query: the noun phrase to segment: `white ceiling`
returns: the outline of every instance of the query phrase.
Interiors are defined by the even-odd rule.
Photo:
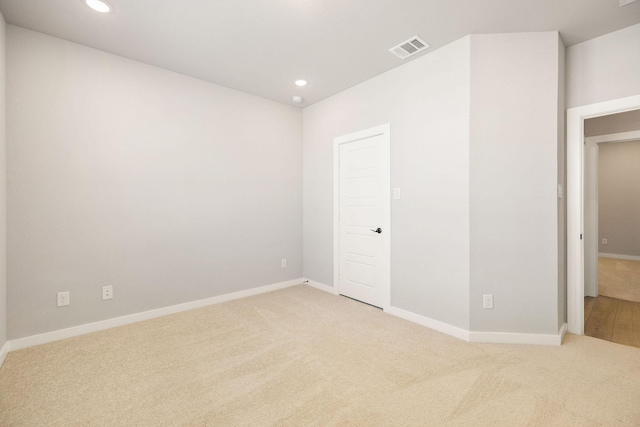
[[[640,1],[621,8],[618,0],[107,0],[114,8],[113,14],[101,15],[87,8],[81,0],[0,0],[0,9],[7,22],[160,67],[285,103],[291,103],[291,95],[302,95],[306,106],[407,62],[469,34],[559,30],[567,47],[640,22]],[[416,34],[433,46],[429,50],[403,61],[389,53],[388,49]],[[298,88],[292,83],[301,77],[309,81],[308,87]]]

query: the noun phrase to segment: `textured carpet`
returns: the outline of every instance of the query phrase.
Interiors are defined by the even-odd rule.
[[[477,344],[467,343],[391,316],[369,306],[304,286],[295,287],[9,353],[0,373],[0,426],[89,425],[93,426],[226,425],[361,425],[472,426],[495,425],[522,426],[640,426],[640,350],[583,336],[568,335],[562,347]]]

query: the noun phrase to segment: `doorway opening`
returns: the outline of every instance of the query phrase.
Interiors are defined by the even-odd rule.
[[[585,259],[584,284],[585,294],[584,311],[585,335],[623,344],[640,347],[640,223],[637,219],[640,215],[640,109],[626,112],[586,119],[584,123],[585,170],[584,187],[584,229]]]
[[[569,109],[567,113],[567,319],[569,332],[576,334],[584,334],[584,320],[585,308],[584,304],[585,290],[585,239],[586,235],[585,220],[585,174],[586,148],[584,130],[585,120],[640,109],[640,95]]]

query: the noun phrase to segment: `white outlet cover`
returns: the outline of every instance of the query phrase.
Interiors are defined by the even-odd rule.
[[[70,293],[69,291],[65,291],[63,292],[58,292],[57,295],[57,305],[58,307],[67,306],[70,304]]]
[[[103,287],[102,288],[102,298],[103,300],[112,299],[113,297],[113,286],[105,286]]]
[[[486,294],[484,295],[483,296],[483,308],[488,309],[493,309],[493,295],[491,294]]]

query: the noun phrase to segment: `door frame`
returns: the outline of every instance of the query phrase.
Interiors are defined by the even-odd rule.
[[[585,160],[584,167],[584,197],[583,208],[584,234],[583,238],[584,242],[584,295],[595,297],[599,294],[598,275],[598,197],[597,191],[598,185],[598,144],[593,141],[590,137],[584,137],[584,156]]]
[[[381,168],[383,199],[387,202],[383,208],[383,215],[381,227],[384,231],[381,235],[383,243],[380,277],[382,277],[381,290],[382,296],[382,310],[387,311],[390,307],[390,251],[391,229],[391,211],[390,163],[390,122],[382,125],[334,138],[333,149],[334,154],[333,165],[333,178],[334,182],[333,197],[333,206],[334,216],[333,220],[334,236],[334,286],[340,294],[339,282],[340,262],[340,236],[339,232],[340,212],[340,145],[377,136],[382,136],[382,144],[381,151],[384,156],[384,163]]]
[[[640,95],[567,109],[567,320],[569,332],[580,335],[584,334],[584,241],[582,237],[584,230],[584,184],[585,162],[584,119],[608,115],[633,110],[640,109]]]
[[[593,136],[584,138],[585,148],[585,202],[584,209],[585,221],[584,225],[585,265],[585,294],[590,296],[596,296],[599,294],[598,272],[599,246],[599,205],[598,182],[599,177],[598,166],[599,150],[600,144],[619,143],[640,140],[640,130]],[[587,291],[589,287],[589,281],[586,276],[589,276],[592,282],[594,291],[591,295]]]

